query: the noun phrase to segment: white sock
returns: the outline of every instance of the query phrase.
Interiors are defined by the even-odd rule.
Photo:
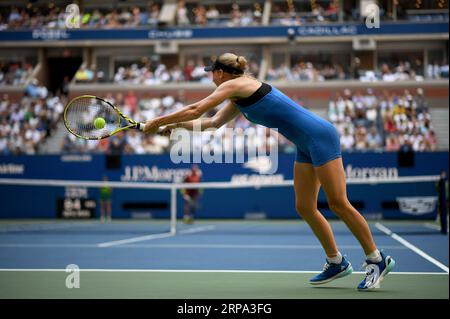
[[[341,264],[342,260],[342,256],[340,252],[338,252],[336,256],[332,257],[328,257],[327,255],[327,261],[330,263],[337,264]]]
[[[378,249],[377,249],[365,257],[367,257],[368,261],[369,259],[372,263],[373,262],[377,263],[382,261],[382,258],[380,253]]]

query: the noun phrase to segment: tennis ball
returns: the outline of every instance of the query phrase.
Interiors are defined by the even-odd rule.
[[[94,120],[94,125],[96,129],[100,129],[104,128],[104,127],[106,123],[105,119],[101,117],[99,117]]]

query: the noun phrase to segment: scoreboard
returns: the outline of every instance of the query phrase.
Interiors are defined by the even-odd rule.
[[[65,192],[65,196],[57,198],[57,217],[60,218],[83,219],[95,218],[97,203],[95,198],[90,198],[88,193],[88,189],[83,187],[66,187]]]

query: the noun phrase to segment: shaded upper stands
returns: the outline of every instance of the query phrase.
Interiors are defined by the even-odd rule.
[[[256,25],[261,24],[262,7],[264,3],[233,4],[221,2],[216,5],[205,6],[199,1],[186,3],[180,0],[176,8],[175,25],[196,25],[200,26],[209,25],[237,26]],[[108,8],[88,8],[80,13],[80,28],[121,28],[154,27],[158,26],[162,6],[161,2],[143,2],[142,6],[118,6],[114,9]],[[30,5],[26,7],[0,7],[0,30],[44,27],[49,28],[66,28],[65,6],[47,5]]]
[[[252,26],[261,25],[264,2],[252,2],[230,3],[221,2],[214,4],[205,5],[200,1],[193,2],[179,1],[177,5],[176,14],[176,24],[180,26],[193,25],[203,26],[207,25],[212,26]]]
[[[337,22],[339,18],[339,8],[336,1],[317,1],[305,2],[283,1],[274,1],[272,6],[270,23],[277,25],[297,25],[333,22]]]
[[[332,0],[291,1],[281,0],[273,0],[270,9],[268,19],[265,23],[263,18],[266,1],[241,1],[231,2],[219,0],[215,1],[197,1],[181,0],[176,3],[174,24],[180,26],[255,26],[264,24],[277,25],[287,25],[320,24],[334,22],[357,22],[363,19],[358,7],[354,5],[353,1],[342,1],[342,10],[339,12],[338,1]],[[86,2],[80,13],[80,20],[81,28],[122,28],[155,27],[159,24],[164,1],[142,1],[132,6],[124,2],[116,2],[103,5]],[[59,1],[56,6],[53,2],[22,5],[18,2],[17,7],[0,6],[0,30],[32,28],[65,28],[65,8],[71,1]],[[384,1],[379,2],[381,20],[393,21],[398,20],[406,20],[418,22],[448,21],[448,3],[439,1],[423,2],[418,10],[414,2],[399,0],[394,8],[389,7]]]
[[[115,9],[106,8],[88,9],[84,12],[80,12],[80,28],[126,28],[148,26],[156,26],[158,22],[158,18],[161,5],[157,3],[150,3],[145,7],[126,7]],[[0,29],[18,29],[43,27],[48,28],[58,28],[62,29],[66,28],[66,15],[65,10],[67,5],[72,2],[68,2],[63,6],[58,6],[50,4],[44,5],[29,5],[26,7],[0,7]]]
[[[415,93],[405,90],[403,94],[397,94],[385,91],[376,95],[373,90],[369,89],[365,92],[360,91],[352,92],[348,89],[336,94],[336,98],[329,102],[328,115],[329,120],[333,123],[340,133],[341,145],[342,150],[374,150],[397,151],[402,147],[410,148],[415,151],[434,151],[437,147],[437,138],[431,120],[428,104],[421,87]]]

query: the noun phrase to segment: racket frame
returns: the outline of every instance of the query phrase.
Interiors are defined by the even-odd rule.
[[[97,96],[91,95],[82,95],[72,99],[66,106],[63,114],[64,124],[67,130],[72,134],[79,138],[87,140],[99,140],[107,138],[113,135],[128,129],[138,129],[143,131],[145,124],[137,122],[132,119],[128,117],[120,111],[120,109],[108,101]],[[72,104],[76,101],[83,98],[96,99],[100,101],[108,104],[117,113],[118,117],[117,129],[107,135],[102,136],[98,137],[89,137],[83,136],[75,132],[71,129],[67,123],[67,112]],[[125,120],[130,124],[127,126],[121,127],[121,119]]]

